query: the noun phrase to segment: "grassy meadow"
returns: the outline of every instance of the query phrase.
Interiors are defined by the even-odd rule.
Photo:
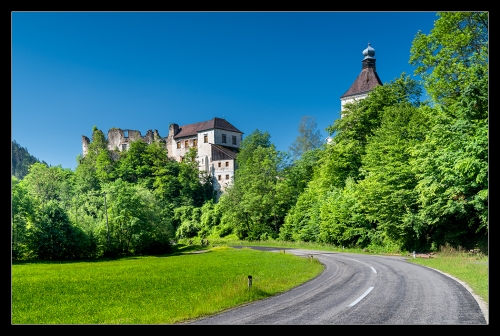
[[[122,258],[114,260],[101,260],[62,262],[37,261],[29,262],[12,262],[12,324],[172,324],[212,314],[234,306],[265,298],[290,289],[320,274],[324,267],[316,259],[312,260],[287,253],[273,253],[244,249],[234,249],[227,247],[232,245],[247,246],[255,245],[369,254],[374,252],[358,249],[345,249],[324,244],[280,242],[276,241],[260,242],[248,242],[232,240],[213,240],[207,253],[192,253],[208,247],[201,247],[195,239],[189,244],[178,244],[173,255]],[[475,293],[488,303],[488,255],[473,254],[445,247],[428,259],[409,257],[408,261],[416,263],[445,272],[467,283]],[[248,289],[248,275],[252,275],[252,288]],[[389,251],[380,254],[395,254]]]
[[[317,261],[282,253],[273,253],[244,249],[233,249],[225,247],[216,247],[206,253],[190,254],[180,253],[172,255],[144,257],[132,257],[113,260],[62,262],[13,262],[12,267],[12,324],[170,324],[207,315],[248,302],[265,298],[292,288],[320,274],[324,266]],[[252,287],[248,289],[248,275],[252,275]]]

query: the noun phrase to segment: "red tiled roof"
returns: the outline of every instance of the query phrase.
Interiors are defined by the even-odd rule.
[[[224,119],[215,117],[211,120],[192,124],[184,125],[179,127],[179,132],[173,136],[174,138],[178,138],[190,136],[195,135],[199,132],[206,130],[213,129],[215,128],[225,130],[241,133],[243,133]]]
[[[375,69],[371,67],[366,67],[368,68],[363,69],[349,89],[339,98],[341,98],[364,93],[368,92],[372,90],[379,85],[383,85]]]

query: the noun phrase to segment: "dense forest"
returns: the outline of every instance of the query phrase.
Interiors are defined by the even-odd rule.
[[[160,138],[150,145],[140,141],[133,142],[127,152],[109,151],[104,133],[94,126],[88,154],[79,158],[75,171],[34,162],[25,177],[12,175],[12,259],[67,259],[97,257],[105,255],[133,255],[165,253],[172,239],[198,237],[207,239],[230,236],[248,240],[310,241],[338,246],[354,246],[376,251],[435,250],[445,244],[472,248],[478,246],[487,251],[488,228],[488,13],[474,12],[440,13],[430,34],[417,33],[410,51],[410,62],[423,81],[417,82],[404,73],[372,91],[365,100],[345,105],[344,115],[327,128],[332,140],[330,144],[319,144],[313,118],[304,118],[299,126],[299,135],[288,152],[277,151],[268,132],[255,130],[242,141],[233,184],[217,200],[214,196],[210,175],[198,173],[195,149],[190,152],[191,159],[177,162],[168,158],[165,145]],[[429,99],[422,100],[424,89]]]
[[[41,161],[35,157],[29,154],[28,149],[23,147],[14,140],[12,140],[12,145],[11,149],[12,157],[11,159],[12,163],[11,167],[12,171],[12,175],[19,179],[23,179],[28,173],[29,167],[34,163],[39,162],[47,165],[47,162]]]

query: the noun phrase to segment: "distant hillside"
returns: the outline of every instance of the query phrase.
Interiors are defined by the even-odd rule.
[[[16,178],[21,179],[28,174],[28,169],[30,165],[34,163],[39,162],[43,163],[47,165],[47,163],[38,159],[33,156],[29,154],[27,148],[21,147],[14,139],[12,142],[12,173]]]

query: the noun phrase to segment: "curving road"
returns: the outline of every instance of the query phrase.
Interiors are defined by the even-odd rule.
[[[325,271],[317,277],[291,290],[269,298],[225,311],[213,316],[193,321],[187,324],[358,324],[488,324],[479,304],[474,297],[462,284],[438,271],[405,261],[403,257],[391,257],[290,249],[286,249],[286,253],[304,256],[312,255],[325,265]],[[277,252],[277,248],[253,247],[262,250]]]

